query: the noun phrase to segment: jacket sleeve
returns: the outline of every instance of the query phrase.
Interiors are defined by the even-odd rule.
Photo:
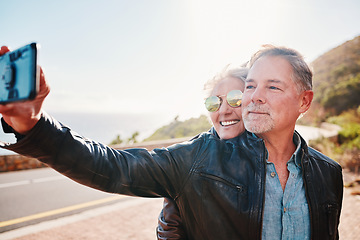
[[[165,198],[164,197],[163,208],[158,218],[157,235],[157,239],[162,240],[170,240],[180,239],[184,240],[187,239],[186,232],[185,232],[182,220],[180,216],[179,210],[175,201],[171,199]]]
[[[192,143],[178,144],[169,148],[155,149],[151,152],[144,149],[130,149],[122,151],[116,150],[95,141],[82,137],[45,113],[34,128],[28,134],[15,144],[8,144],[2,147],[26,156],[34,157],[45,163],[59,172],[80,183],[96,189],[113,193],[117,193],[135,196],[152,197],[157,197],[161,196],[175,198],[180,189],[187,177],[198,151],[199,139]],[[184,154],[182,154],[184,147],[185,149]]]

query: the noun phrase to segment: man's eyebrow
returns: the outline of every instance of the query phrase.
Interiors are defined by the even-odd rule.
[[[276,79],[271,79],[267,80],[267,82],[272,83],[284,84],[284,82],[280,80]],[[248,83],[255,82],[255,80],[250,78],[251,79],[245,79],[245,83]]]
[[[270,79],[266,81],[270,83],[284,84],[284,82],[280,80],[276,79]]]

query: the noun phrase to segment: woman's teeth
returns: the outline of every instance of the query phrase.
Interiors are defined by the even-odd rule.
[[[239,120],[235,120],[237,121],[222,121],[219,123],[223,126],[227,126],[235,124],[239,122]]]

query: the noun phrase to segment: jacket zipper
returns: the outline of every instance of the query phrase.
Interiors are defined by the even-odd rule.
[[[260,233],[258,237],[259,237],[260,240],[262,237],[263,224],[264,208],[265,202],[266,184],[266,172],[267,168],[266,159],[266,149],[264,141],[262,141],[263,153],[263,157],[264,171],[263,173],[264,179],[265,180],[261,181],[263,186],[262,199],[261,219],[260,229],[259,233]]]
[[[309,211],[310,223],[310,233],[311,237],[309,238],[313,239],[313,229],[314,231],[313,224],[313,218],[312,213],[311,202],[310,200],[308,191],[309,191],[307,183],[307,178],[305,172],[306,172],[305,169],[303,160],[304,156],[304,150],[302,149],[301,163],[302,169],[302,173],[303,179],[305,190],[305,194],[308,204]]]
[[[222,178],[215,176],[216,175],[207,174],[199,172],[199,174],[200,176],[212,179],[226,184],[227,185],[233,188],[237,189],[238,192],[242,192],[244,191],[244,187],[243,186],[234,184]]]
[[[336,215],[337,215],[337,208],[338,210],[337,204],[332,203],[328,203],[325,207],[326,209],[328,220],[328,224],[329,228],[328,231],[330,236],[333,236],[335,233],[334,229],[333,229],[336,224],[337,223],[331,220],[334,218],[336,222],[336,218],[333,216]]]

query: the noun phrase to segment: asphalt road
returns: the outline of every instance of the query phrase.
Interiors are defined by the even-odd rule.
[[[39,222],[69,215],[83,211],[92,208],[114,203],[117,201],[123,201],[127,197],[102,192],[79,184],[58,173],[54,170],[49,168],[43,168],[41,169],[27,170],[15,172],[0,173],[0,233]]]

